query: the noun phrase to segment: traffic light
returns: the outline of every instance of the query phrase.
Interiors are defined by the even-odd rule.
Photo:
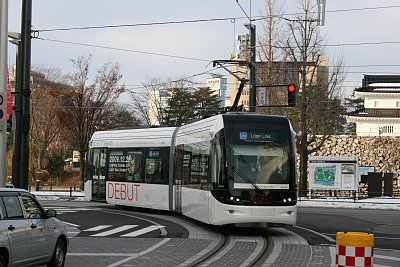
[[[290,107],[294,107],[296,104],[296,88],[295,84],[289,84],[287,88],[288,96],[288,106]]]

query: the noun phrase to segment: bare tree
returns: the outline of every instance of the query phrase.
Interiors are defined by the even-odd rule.
[[[282,22],[283,12],[283,8],[282,1],[276,0],[266,0],[264,18],[262,24],[263,35],[259,38],[257,51],[260,62],[258,65],[257,74],[257,84],[266,88],[266,99],[267,105],[282,105],[286,99],[286,87],[277,87],[278,84],[284,84],[288,82],[286,61],[287,59],[287,54],[280,48],[283,38],[283,32],[284,26]],[[286,113],[285,109],[270,107],[268,108],[258,108],[258,111],[262,111],[269,114],[277,114],[282,115]],[[260,87],[259,90],[263,90]]]
[[[103,130],[123,128],[131,128],[140,125],[140,121],[137,119],[132,111],[128,110],[128,108],[124,105],[116,103],[105,115],[103,119],[99,124],[97,128],[99,130]]]
[[[119,95],[125,91],[123,86],[118,85],[122,77],[120,70],[119,65],[108,62],[98,69],[91,83],[89,82],[90,76],[90,72],[91,56],[81,56],[71,61],[75,69],[74,73],[68,76],[68,82],[69,86],[58,92],[57,95],[60,99],[60,103],[63,108],[58,110],[57,115],[58,119],[63,122],[62,135],[73,147],[79,150],[80,156],[80,169],[81,187],[83,187],[85,170],[85,157],[88,150],[89,141],[92,135],[107,114],[112,110]]]
[[[32,159],[31,170],[32,175],[35,176],[35,168],[42,169],[46,167],[44,159],[46,159],[48,154],[51,153],[51,144],[59,142],[58,141],[60,127],[58,123],[56,115],[58,106],[57,105],[58,100],[51,92],[64,85],[58,82],[63,80],[63,77],[59,69],[54,68],[43,65],[33,66],[32,78],[33,82],[31,98],[31,133],[30,137],[32,142],[30,151]],[[59,147],[57,144],[53,147]]]
[[[313,5],[311,0],[300,0],[301,12],[302,16],[295,19],[290,22],[288,35],[283,46],[287,54],[288,59],[298,64],[298,70],[300,77],[296,108],[290,110],[289,113],[295,128],[298,133],[298,151],[300,155],[300,191],[303,195],[307,190],[307,173],[308,155],[315,150],[319,149],[330,134],[334,134],[338,127],[341,127],[341,118],[343,118],[344,110],[341,104],[340,94],[342,83],[345,77],[341,59],[329,67],[327,58],[324,57],[323,40],[321,36],[317,25],[311,15],[315,13],[316,5]],[[318,144],[309,150],[309,144],[316,140],[316,135],[323,135]]]

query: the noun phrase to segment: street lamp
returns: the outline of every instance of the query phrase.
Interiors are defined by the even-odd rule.
[[[324,26],[325,22],[325,12],[326,0],[317,0],[318,8],[318,25],[320,26]]]

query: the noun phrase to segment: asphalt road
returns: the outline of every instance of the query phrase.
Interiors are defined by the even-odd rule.
[[[132,251],[144,251],[157,247],[161,240],[173,240],[175,246],[182,247],[181,252],[170,256],[186,259],[192,255],[192,250],[199,251],[201,247],[207,247],[209,240],[203,239],[192,239],[188,236],[193,232],[198,233],[206,225],[198,224],[194,221],[185,219],[180,216],[161,212],[151,212],[140,210],[126,210],[99,203],[47,201],[41,201],[46,208],[55,208],[58,213],[57,218],[69,224],[71,228],[70,248],[68,254],[68,266],[147,266],[133,260],[138,254],[132,254]],[[308,242],[309,249],[318,248],[335,247],[335,237],[337,232],[364,232],[373,233],[375,237],[374,255],[374,262],[376,266],[400,266],[400,259],[398,255],[400,248],[400,211],[348,209],[318,208],[299,208],[298,223],[296,227],[288,227],[287,229],[298,234]],[[304,256],[301,251],[294,250],[290,253],[297,253],[295,258],[300,259]],[[125,260],[132,260],[129,264]],[[176,266],[172,262],[170,266]],[[169,249],[170,245],[164,248]]]
[[[146,215],[146,212],[127,210],[107,205],[107,209],[103,209],[104,205],[95,203],[62,203],[51,201],[42,202],[46,208],[53,208],[57,210],[57,218],[70,225],[80,229],[80,233],[75,236],[84,237],[130,237],[153,238],[187,238],[189,234],[187,230],[179,224],[175,223],[170,220],[163,219],[168,213],[156,212]]]
[[[374,239],[375,243],[374,247],[378,249],[391,249],[400,250],[400,211],[392,210],[346,209],[324,208],[299,208],[297,225],[305,228],[310,229],[335,239],[337,232],[366,232],[374,235]]]

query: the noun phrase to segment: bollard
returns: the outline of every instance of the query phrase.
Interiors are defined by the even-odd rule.
[[[336,267],[373,267],[373,254],[374,236],[375,235],[361,232],[350,232],[346,233],[342,232],[338,232],[336,236],[337,253],[336,256]]]

